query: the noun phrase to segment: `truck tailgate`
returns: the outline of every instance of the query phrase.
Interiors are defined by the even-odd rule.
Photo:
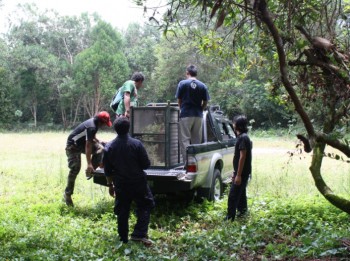
[[[180,180],[184,178],[185,176],[186,171],[184,170],[177,170],[173,169],[169,170],[157,169],[148,169],[144,171],[147,173],[147,178],[148,180],[161,179]]]

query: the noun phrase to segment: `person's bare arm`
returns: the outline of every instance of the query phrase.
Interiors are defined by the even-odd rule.
[[[91,161],[92,155],[92,150],[93,142],[92,142],[88,140],[86,142],[85,148],[85,152],[86,156],[87,164],[86,174],[89,175],[94,171],[94,169]]]
[[[246,158],[247,151],[245,150],[240,150],[240,157],[238,165],[237,175],[234,182],[236,186],[237,185],[240,185],[241,183],[242,174],[244,165]]]
[[[202,110],[204,111],[206,109],[207,105],[207,101],[202,101]]]
[[[130,105],[131,101],[130,94],[129,92],[125,92],[124,95],[124,101],[125,111],[124,115],[125,117],[129,117],[130,115]]]
[[[182,100],[183,99],[178,99],[177,102],[178,100],[178,105],[181,110]]]

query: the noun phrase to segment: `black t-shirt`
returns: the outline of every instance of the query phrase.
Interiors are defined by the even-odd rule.
[[[129,134],[117,136],[114,140],[108,142],[104,149],[104,157],[103,157],[105,176],[114,176],[114,180],[115,184],[126,183],[146,182],[146,174],[144,170],[150,166],[150,161],[147,153],[141,141],[130,137]]]
[[[85,151],[86,140],[93,142],[93,141],[98,130],[98,128],[97,119],[93,118],[90,119],[85,121],[77,126],[68,137],[67,141],[67,145],[76,145],[81,151]]]
[[[240,155],[240,151],[242,150],[246,150],[246,158],[243,169],[242,173],[242,177],[249,177],[249,174],[251,174],[251,169],[252,169],[251,165],[252,157],[252,143],[247,133],[241,133],[237,138],[236,144],[235,147],[235,152],[233,160],[233,163],[234,171],[237,172],[239,163]]]

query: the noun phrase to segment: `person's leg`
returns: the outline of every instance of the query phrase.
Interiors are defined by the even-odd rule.
[[[183,158],[183,162],[186,162],[186,149],[190,144],[191,135],[190,130],[191,125],[189,119],[191,119],[187,117],[185,118],[180,118],[179,121],[179,134],[180,140],[179,140],[181,152]]]
[[[81,152],[76,149],[74,149],[66,148],[66,153],[68,161],[68,166],[70,170],[69,173],[67,181],[67,185],[65,190],[65,194],[71,196],[74,192],[75,180],[80,171],[81,167]]]
[[[247,211],[248,210],[247,203],[246,186],[242,189],[242,192],[240,198],[238,202],[237,210],[239,211],[239,215],[244,215]]]
[[[129,217],[130,211],[131,201],[127,195],[121,191],[118,192],[118,197],[115,201],[114,213],[117,215],[118,230],[118,234],[122,242],[127,243],[128,241],[129,225],[128,220],[129,222]]]
[[[227,214],[226,219],[229,220],[234,221],[234,220],[236,216],[236,212],[240,198],[243,188],[242,183],[241,185],[237,185],[233,184],[232,183],[228,198],[228,203]]]
[[[191,144],[198,144],[202,143],[202,118],[198,117],[193,117],[192,120],[191,137]]]
[[[133,237],[140,238],[147,238],[148,232],[148,227],[150,220],[150,213],[153,208],[154,208],[155,204],[153,196],[150,189],[147,184],[142,184],[144,185],[140,185],[137,189],[142,193],[136,193],[135,197],[136,207],[137,222],[134,228],[134,230],[131,236]]]

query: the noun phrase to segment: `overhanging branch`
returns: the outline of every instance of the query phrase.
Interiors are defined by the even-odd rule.
[[[337,149],[343,153],[349,158],[350,158],[350,147],[337,139],[331,138],[328,136],[324,134],[318,134],[316,137],[316,141],[321,142],[323,142],[332,147],[336,149]]]
[[[284,51],[283,44],[281,37],[278,30],[274,24],[267,8],[266,0],[261,0],[258,9],[260,14],[261,20],[267,25],[268,29],[273,37],[277,50],[278,54],[280,71],[283,84],[284,84],[285,88],[290,96],[296,110],[300,116],[308,133],[309,137],[315,137],[315,132],[313,126],[298,97],[294,90],[292,85],[289,79],[287,69],[288,67],[286,61],[286,55]]]

